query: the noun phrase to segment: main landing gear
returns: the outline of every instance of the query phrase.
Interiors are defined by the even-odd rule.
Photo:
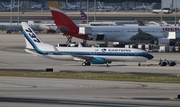
[[[73,36],[68,35],[64,34],[63,36],[66,36],[67,40],[66,43],[67,45],[71,43],[72,41]]]
[[[90,66],[92,64],[88,61],[86,61],[82,63],[82,66]]]

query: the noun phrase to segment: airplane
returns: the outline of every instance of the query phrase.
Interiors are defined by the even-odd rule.
[[[88,40],[95,41],[104,41],[115,42],[119,42],[127,44],[149,43],[155,44],[159,46],[163,46],[171,44],[173,44],[172,41],[168,37],[169,32],[178,32],[180,31],[180,27],[178,26],[96,26],[80,27],[73,22],[61,9],[56,2],[48,2],[48,4],[56,25],[61,32],[67,35],[69,35],[78,38],[83,39],[84,41]]]
[[[77,10],[79,8],[80,2],[79,2],[75,5],[73,5],[69,4],[67,0],[66,0],[65,4],[65,8],[62,9],[69,10]]]
[[[18,32],[22,30],[22,26],[20,25],[0,25],[0,30],[6,31],[7,34],[9,34],[14,31],[17,32]],[[31,26],[34,31],[37,31],[40,32],[45,30],[41,27],[37,25],[33,25]]]
[[[31,6],[31,9],[37,9],[35,10],[41,9],[45,7],[45,3],[43,2],[42,4],[38,4]]]
[[[134,10],[145,10],[143,11],[148,10],[149,12],[153,10],[153,7],[158,3],[152,3],[151,5],[145,6],[143,2],[142,6],[138,6],[131,9]]]
[[[2,1],[1,4],[3,7],[4,8],[7,10],[10,10],[11,8],[14,9],[18,9],[18,6],[20,8],[24,8],[22,7],[23,1],[20,2],[20,4],[16,4],[18,3],[14,1],[13,1],[11,6],[11,4],[7,5],[5,5]]]
[[[100,47],[102,48],[94,47],[95,48],[89,47],[61,47],[55,46],[45,43],[41,40],[39,38],[31,28],[26,22],[21,22],[22,28],[23,29],[22,32],[23,32],[26,44],[26,48],[25,51],[32,54],[36,56],[40,56],[46,58],[54,59],[58,60],[75,61],[83,61],[82,65],[85,66],[89,66],[92,64],[107,64],[107,66],[109,66],[108,64],[114,62],[122,61],[123,62],[139,62],[138,66],[139,65],[140,67],[141,62],[145,62],[152,59],[153,57],[152,55],[143,50],[130,48],[114,48]]]
[[[116,9],[120,10],[122,8],[120,6],[116,7],[117,6],[103,6],[98,0],[97,5],[98,3],[98,9],[101,9],[101,12],[103,12],[106,11],[104,12],[115,11]]]

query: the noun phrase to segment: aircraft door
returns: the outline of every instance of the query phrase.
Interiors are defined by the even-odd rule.
[[[101,34],[97,34],[96,41],[103,41],[105,38],[105,34],[103,33]]]

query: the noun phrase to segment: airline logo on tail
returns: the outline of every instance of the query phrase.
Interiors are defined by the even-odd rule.
[[[41,42],[39,39],[34,33],[31,28],[27,28],[26,30],[25,28],[26,33],[31,37],[34,42],[42,43]]]
[[[80,12],[81,16],[82,22],[91,22],[91,20],[89,20],[89,18],[87,16],[84,12],[84,11],[81,10]]]

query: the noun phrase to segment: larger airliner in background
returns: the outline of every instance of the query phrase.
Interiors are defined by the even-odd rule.
[[[102,41],[110,41],[115,42],[130,43],[134,44],[134,43],[138,44],[139,43],[149,43],[151,42],[157,45],[167,45],[171,42],[170,41],[168,38],[168,33],[171,32],[180,32],[180,27],[178,26],[92,26],[84,27],[84,29],[86,29],[81,31],[81,27],[77,26],[61,9],[56,2],[48,2],[49,7],[50,9],[56,25],[60,30],[63,33],[67,35],[73,36],[79,38],[87,40]],[[84,32],[87,31],[89,32]]]
[[[22,33],[23,32],[25,38],[26,44],[26,52],[28,52],[37,56],[41,56],[47,58],[55,59],[60,60],[64,60],[69,61],[67,60],[74,61],[83,61],[82,65],[85,66],[89,66],[92,64],[106,64],[110,63],[114,61],[130,62],[140,62],[138,63],[144,62],[148,60],[150,60],[154,57],[152,55],[143,50],[130,48],[109,48],[105,47],[103,48],[81,47],[58,47],[42,42],[39,38],[26,22],[21,22],[21,24],[23,29]]]

